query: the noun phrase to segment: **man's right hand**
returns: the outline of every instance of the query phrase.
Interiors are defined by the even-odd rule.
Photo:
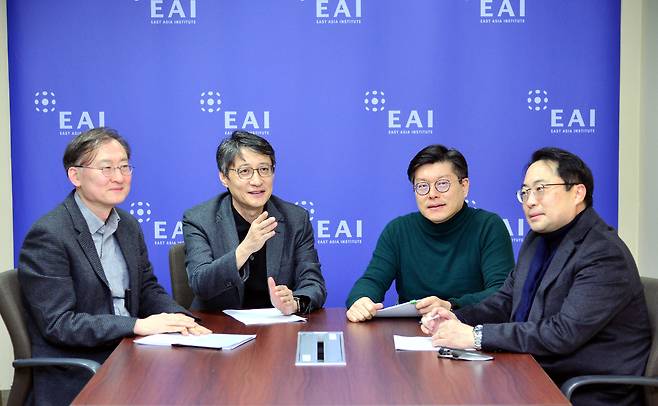
[[[383,303],[374,303],[370,298],[366,297],[362,297],[355,301],[350,308],[346,313],[348,320],[352,322],[360,322],[368,320],[372,318],[377,312],[379,310],[383,308]]]
[[[207,329],[203,328],[199,329],[200,325],[198,325],[194,319],[186,315],[178,313],[162,313],[153,315],[146,318],[137,320],[133,329],[134,334],[144,336],[154,334],[179,332],[186,335],[190,332],[195,335],[196,332],[204,334]]]
[[[268,217],[268,212],[264,211],[252,222],[247,234],[242,242],[238,246],[236,250],[236,256],[237,268],[240,269],[251,255],[261,249],[267,241],[275,235],[275,229],[277,225],[276,219],[273,217]]]

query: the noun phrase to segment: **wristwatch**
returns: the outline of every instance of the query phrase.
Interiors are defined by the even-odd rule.
[[[293,297],[296,304],[296,313],[301,313],[301,307],[300,298],[296,296]]]
[[[477,350],[481,350],[482,340],[482,335],[483,325],[476,325],[473,329],[474,348]]]

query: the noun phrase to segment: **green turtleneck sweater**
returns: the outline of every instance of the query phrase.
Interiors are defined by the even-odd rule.
[[[346,302],[348,309],[357,299],[367,296],[376,303],[381,301],[394,279],[400,303],[430,296],[435,296],[449,301],[456,307],[477,303],[498,290],[514,267],[514,260],[510,236],[501,218],[495,214],[479,209],[470,208],[465,205],[454,217],[443,223],[435,224],[417,212],[396,218],[387,225],[380,236],[371,260],[363,276],[357,280],[350,293]]]

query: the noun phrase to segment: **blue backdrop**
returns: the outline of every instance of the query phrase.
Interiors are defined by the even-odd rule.
[[[171,244],[183,242],[180,221],[184,210],[222,191],[213,154],[220,140],[237,128],[261,134],[272,143],[278,156],[274,194],[309,209],[329,294],[327,306],[342,306],[351,286],[366,267],[379,234],[389,220],[416,209],[413,192],[405,174],[408,162],[419,149],[434,142],[460,149],[469,161],[471,186],[468,204],[498,213],[506,221],[516,252],[529,229],[515,196],[531,151],[543,146],[559,146],[581,155],[594,171],[596,209],[612,226],[617,224],[620,0],[94,0],[8,0],[8,26],[15,242],[17,256],[25,234],[34,221],[61,201],[71,188],[61,164],[63,149],[74,135],[102,124],[116,128],[131,143],[135,168],[132,192],[122,207],[133,212],[142,225],[157,276],[169,288],[167,253]]]

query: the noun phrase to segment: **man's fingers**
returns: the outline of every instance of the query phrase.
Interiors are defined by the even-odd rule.
[[[252,225],[254,224],[258,224],[265,220],[268,216],[268,212],[267,211],[263,211],[252,223]]]
[[[276,287],[276,284],[273,278],[272,277],[268,277],[267,281],[270,292],[274,292]]]

